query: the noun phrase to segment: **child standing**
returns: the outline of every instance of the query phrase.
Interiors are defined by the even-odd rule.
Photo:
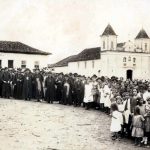
[[[123,100],[119,94],[117,97],[116,95],[116,102],[118,106],[118,111],[122,114],[123,120],[123,121],[121,125],[122,128],[120,133],[121,137],[124,137],[125,133],[124,135],[125,131],[125,124],[124,126],[125,120],[124,113],[125,107],[125,103],[123,103]]]
[[[118,110],[118,107],[116,103],[112,103],[111,105],[111,109],[112,115],[111,113],[112,118],[111,123],[110,130],[112,133],[112,140],[115,140],[119,138],[119,133],[121,130],[121,125],[123,124],[123,120],[122,113],[121,114]]]
[[[117,95],[116,98],[116,104],[117,102],[119,112],[123,113],[125,108],[125,103],[123,103],[123,101],[120,95]]]
[[[128,92],[127,92],[125,93],[124,94],[124,102],[123,102],[125,106],[125,109],[123,114],[125,119],[124,121],[125,133],[127,137],[130,137],[131,135],[131,131],[130,127],[131,125],[131,121],[129,120],[133,120],[129,118],[133,118],[131,116],[131,99]]]
[[[139,97],[137,98],[138,104],[138,106],[140,110],[140,116],[141,114],[144,118],[144,116],[146,112],[146,104],[145,106],[143,97]]]
[[[146,110],[146,114],[144,115],[145,121],[145,134],[144,132],[145,136],[145,139],[144,144],[147,145],[148,143],[149,138],[150,140],[150,98],[147,99]],[[148,145],[147,147],[149,147]]]
[[[139,97],[137,98],[138,106],[140,110],[140,115],[142,115],[144,117],[146,114],[146,104],[144,104],[144,100],[142,95],[141,97]],[[144,135],[142,141],[140,142],[145,144],[143,145],[147,145],[147,138],[145,137],[145,133],[144,131]],[[144,122],[144,127],[145,127],[145,123]],[[145,128],[144,129],[145,132]]]
[[[140,116],[140,110],[138,106],[136,107],[135,108],[134,115],[132,119],[132,127],[133,125],[132,132],[132,137],[136,138],[135,139],[135,145],[141,146],[141,142],[142,138],[144,135],[144,131],[143,126],[144,118],[141,114]]]

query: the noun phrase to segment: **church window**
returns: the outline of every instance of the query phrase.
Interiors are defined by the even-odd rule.
[[[103,41],[103,49],[105,49],[105,41]]]
[[[26,68],[26,62],[27,61],[23,60],[21,62],[21,66],[22,70],[24,68]]]
[[[124,57],[123,60],[123,62],[126,62],[126,57]]]
[[[114,49],[114,46],[112,40],[111,43],[111,49]]]
[[[147,43],[145,43],[145,52],[147,49]]]
[[[133,62],[135,63],[136,62],[136,58],[133,58]]]
[[[87,62],[85,60],[85,70],[87,66]]]
[[[94,68],[95,64],[94,59],[92,62],[92,68]]]
[[[34,63],[34,67],[35,69],[39,69],[39,61],[35,61]]]
[[[128,61],[131,61],[131,57],[129,55]]]

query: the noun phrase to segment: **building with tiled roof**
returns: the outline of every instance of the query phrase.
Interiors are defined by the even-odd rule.
[[[30,54],[45,55],[49,55],[50,53],[39,50],[35,48],[29,46],[20,42],[4,41],[0,41],[0,52],[7,53],[15,53],[26,54]]]
[[[96,47],[94,48],[89,48],[85,49],[75,57],[71,60],[69,61],[72,62],[82,61],[93,60],[100,59],[100,47]]]
[[[65,67],[56,67],[55,70],[57,72],[73,73],[77,73],[82,75],[91,76],[95,74],[98,76],[106,76],[110,77],[113,76],[122,77],[125,79],[150,79],[150,40],[148,35],[144,29],[140,30],[140,31],[137,35],[133,41],[128,40],[127,42],[117,43],[117,36],[111,25],[108,25],[100,37],[101,39],[101,47],[89,48],[85,49],[65,63]]]
[[[74,57],[75,59],[77,55],[74,55],[70,56],[52,65],[55,67],[63,67],[68,65],[68,62],[72,62],[70,61],[74,60]]]
[[[42,51],[27,45],[20,42],[8,41],[0,41],[0,67],[17,68],[31,68],[29,69],[40,68],[47,67],[48,61],[48,56],[51,54],[48,52]]]

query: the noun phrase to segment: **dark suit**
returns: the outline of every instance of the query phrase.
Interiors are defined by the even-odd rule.
[[[25,100],[29,99],[30,100],[32,96],[32,76],[30,72],[29,74],[25,74],[23,80],[23,96],[25,99]]]
[[[10,86],[11,76],[9,72],[7,71],[8,72],[4,72],[2,76],[3,85],[2,88],[2,96],[6,98],[9,98],[11,94]]]
[[[42,85],[43,80],[43,76],[40,74],[34,74],[33,81],[34,81],[35,89],[35,98],[38,100],[42,98],[43,96],[43,83]],[[39,84],[40,84],[40,85],[39,86]]]
[[[56,87],[57,85],[56,92],[56,100],[58,100],[61,104],[62,102],[62,98],[63,84],[63,79],[61,78],[57,78],[56,81]]]
[[[72,103],[72,96],[71,98],[72,94],[72,89],[71,84],[69,80],[65,81],[64,80],[63,89],[63,104],[65,105],[69,104],[70,106]]]
[[[20,73],[18,73],[15,75],[14,86],[15,84],[14,89],[14,98],[18,99],[22,99],[23,85],[23,75]]]
[[[52,77],[50,77],[48,76],[45,81],[45,87],[47,88],[46,92],[46,96],[45,96],[48,103],[53,103],[53,102],[55,99],[55,79]]]

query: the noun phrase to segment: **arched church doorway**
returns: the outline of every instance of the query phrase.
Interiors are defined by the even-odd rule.
[[[126,75],[127,79],[133,80],[132,79],[133,75],[133,71],[131,70],[127,70]]]

